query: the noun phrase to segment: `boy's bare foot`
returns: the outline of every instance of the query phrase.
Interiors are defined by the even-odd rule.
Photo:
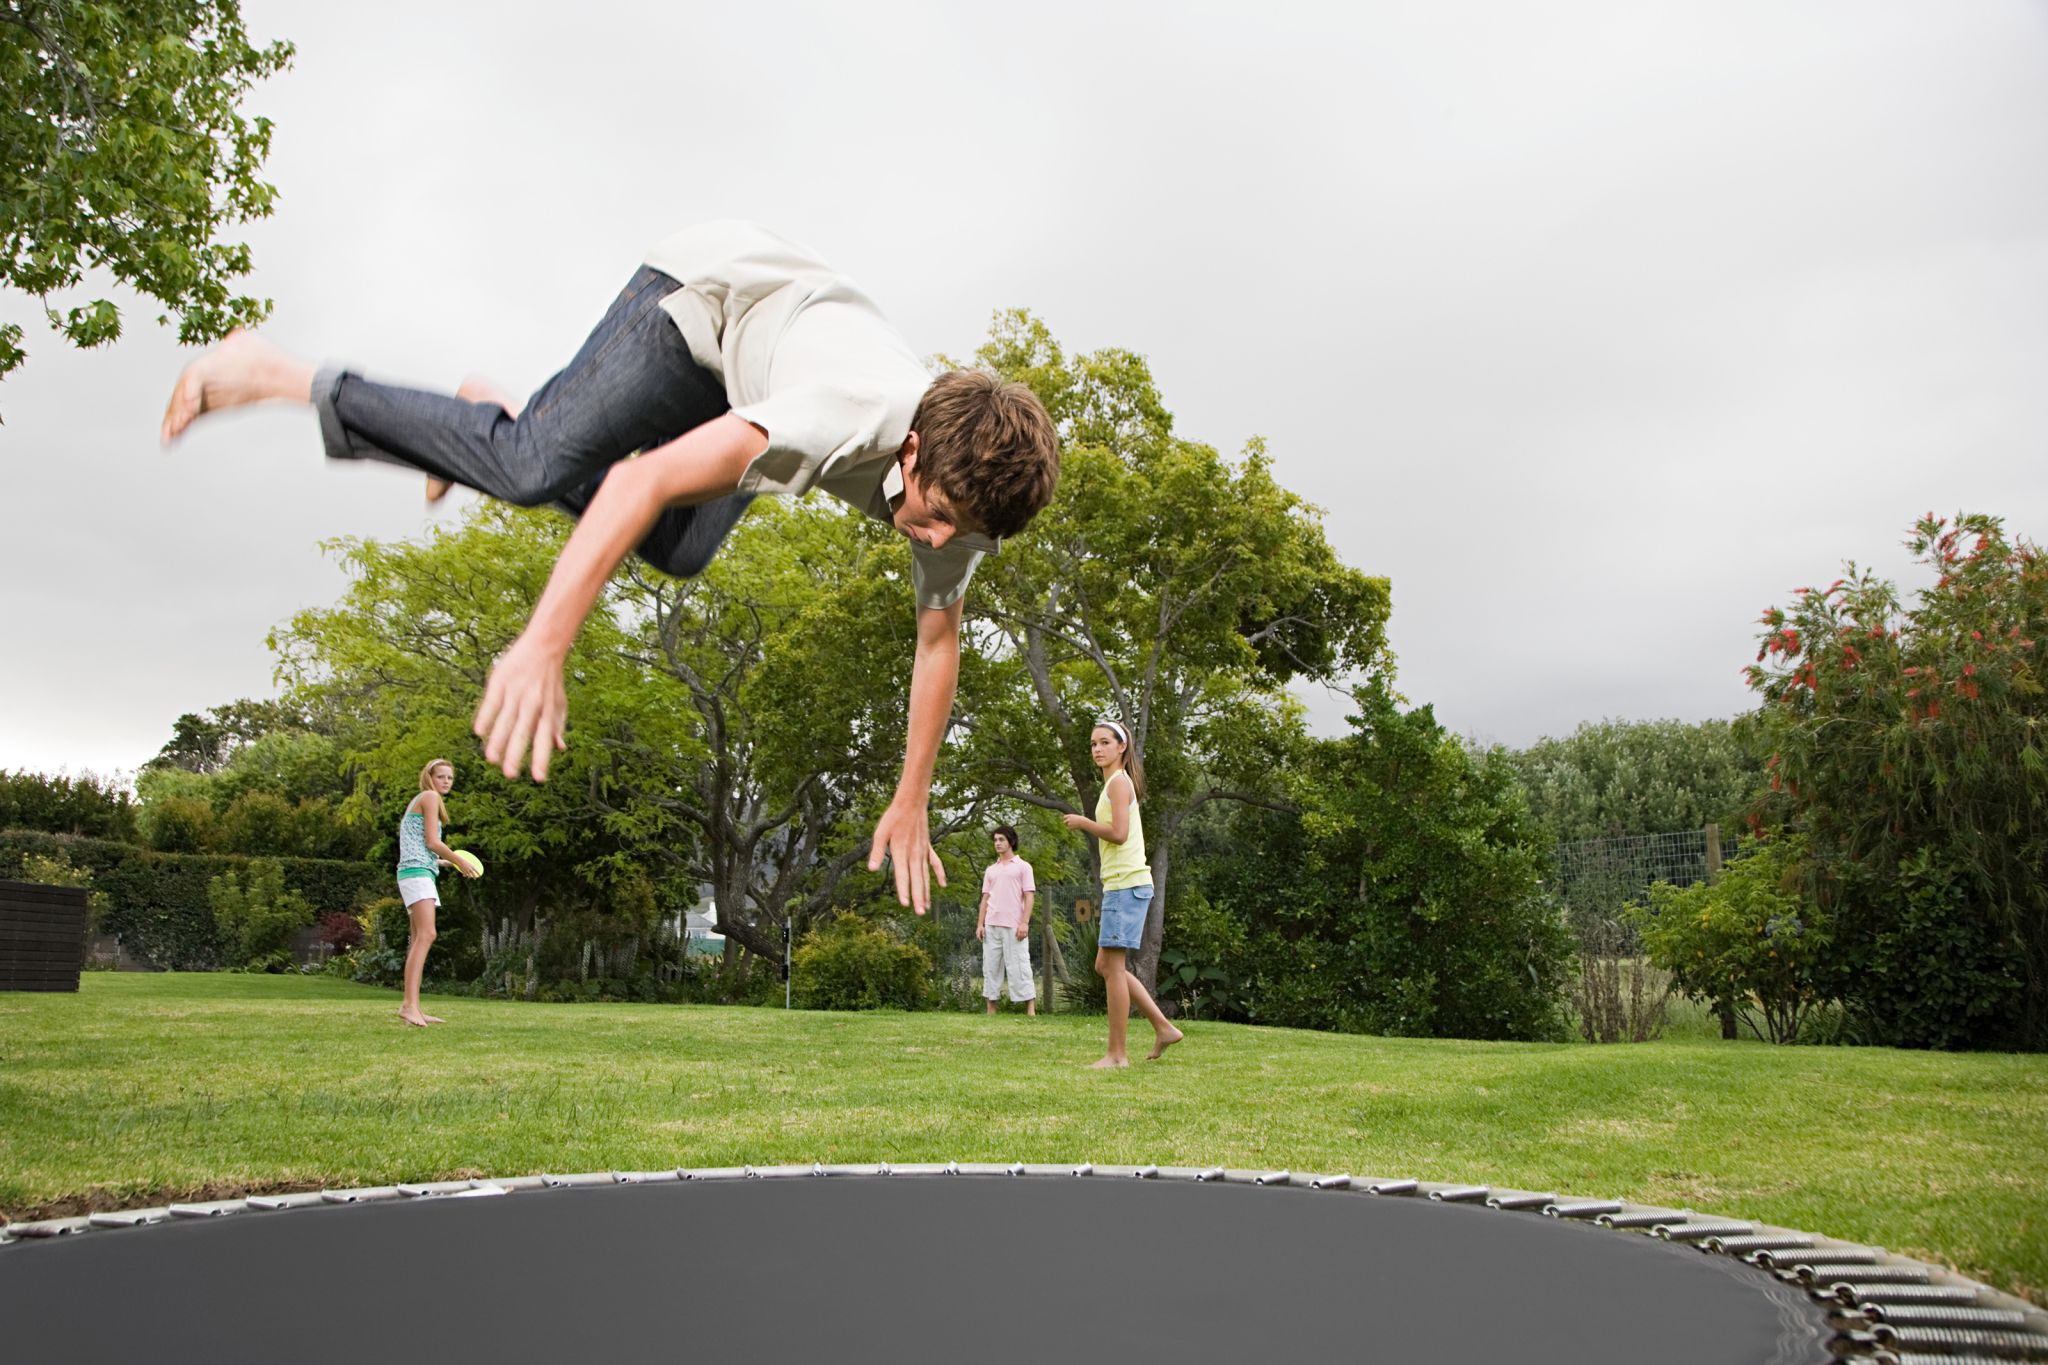
[[[1128,1058],[1113,1058],[1107,1056],[1091,1064],[1088,1069],[1119,1069],[1129,1066]]]
[[[1177,1028],[1171,1028],[1170,1033],[1156,1033],[1154,1047],[1147,1055],[1147,1060],[1158,1060],[1167,1048],[1183,1040],[1185,1034]]]
[[[165,410],[160,435],[166,445],[177,438],[202,414],[268,400],[281,399],[310,402],[314,368],[286,354],[250,332],[237,329],[182,371]]]

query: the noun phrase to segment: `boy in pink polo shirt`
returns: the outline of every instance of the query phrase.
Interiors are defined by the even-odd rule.
[[[992,841],[998,858],[985,871],[976,933],[984,947],[984,991],[987,1014],[998,1013],[998,998],[1007,979],[1011,1001],[1027,1003],[1027,1014],[1035,1016],[1036,993],[1028,953],[1029,922],[1035,896],[1035,884],[1030,864],[1016,855],[1017,836],[1013,827],[1002,825],[993,830]]]

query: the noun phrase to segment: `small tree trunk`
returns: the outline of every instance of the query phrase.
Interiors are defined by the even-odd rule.
[[[1151,865],[1154,893],[1149,905],[1146,924],[1139,949],[1130,955],[1128,968],[1156,998],[1156,973],[1163,942],[1163,915],[1170,854],[1169,847],[1163,839],[1152,855]]]

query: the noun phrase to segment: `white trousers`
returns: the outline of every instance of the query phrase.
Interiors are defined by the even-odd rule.
[[[1007,979],[1011,1001],[1016,1002],[1034,1001],[1036,993],[1030,961],[1028,940],[1019,940],[1014,926],[986,926],[983,947],[985,1000],[997,1000]]]

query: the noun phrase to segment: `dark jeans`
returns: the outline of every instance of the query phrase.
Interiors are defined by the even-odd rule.
[[[312,391],[328,456],[340,459],[375,459],[405,465],[522,506],[552,504],[577,517],[588,507],[612,464],[640,450],[663,444],[730,410],[721,381],[696,363],[679,331],[658,303],[680,284],[661,272],[643,267],[634,275],[568,365],[536,391],[517,418],[500,406],[370,381],[334,366],[321,369]],[[658,568],[686,578],[703,570],[753,498],[735,493],[700,506],[665,509],[637,553]]]

